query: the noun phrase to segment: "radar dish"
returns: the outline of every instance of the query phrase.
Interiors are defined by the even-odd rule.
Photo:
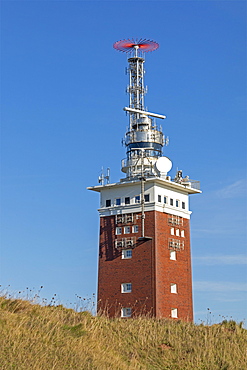
[[[128,53],[132,51],[137,47],[143,52],[150,52],[155,50],[158,49],[159,45],[157,42],[151,40],[145,39],[133,40],[135,39],[124,39],[126,40],[121,40],[114,43],[113,46],[116,49],[120,51]]]
[[[160,157],[156,162],[156,164],[155,164],[158,171],[162,173],[167,173],[171,170],[172,166],[172,164],[171,160],[167,157]]]

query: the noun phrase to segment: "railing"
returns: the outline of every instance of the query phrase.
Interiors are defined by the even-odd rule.
[[[181,181],[179,183],[187,187],[194,188],[192,189],[200,190],[200,181],[188,179],[184,178],[186,179],[181,179]]]
[[[171,215],[171,217],[168,217],[168,224],[173,225],[182,226],[183,224],[183,218],[179,216]]]
[[[122,215],[117,215],[115,216],[115,220],[116,224],[121,224],[132,223],[134,218],[133,214],[120,214]]]
[[[168,242],[168,247],[169,249],[184,250],[184,241],[181,241],[177,239],[172,239],[170,238]]]
[[[122,249],[133,248],[136,242],[136,238],[134,237],[130,237],[128,238],[116,239],[115,242],[115,248],[118,249]]]

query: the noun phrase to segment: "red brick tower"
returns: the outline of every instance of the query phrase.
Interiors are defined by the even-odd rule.
[[[130,84],[128,88],[130,99],[129,107],[123,109],[129,112],[130,120],[129,129],[125,136],[125,143],[127,150],[127,159],[122,161],[122,171],[126,174],[126,178],[122,179],[117,183],[110,184],[108,175],[106,185],[102,176],[100,185],[88,188],[94,191],[100,192],[100,233],[98,283],[98,312],[104,312],[111,316],[132,317],[142,314],[148,314],[156,317],[177,318],[189,321],[193,320],[190,240],[190,225],[189,194],[201,193],[198,187],[199,183],[182,176],[182,172],[178,171],[174,179],[167,175],[173,165],[167,157],[162,156],[163,145],[168,141],[157,127],[153,117],[163,119],[165,116],[147,112],[144,107],[144,96],[146,89],[144,85],[144,63],[143,52],[158,49],[158,44],[149,40],[124,40],[113,44],[116,49],[130,53],[129,61],[129,68]]]

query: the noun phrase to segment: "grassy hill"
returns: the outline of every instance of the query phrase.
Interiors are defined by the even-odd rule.
[[[45,306],[35,305],[23,300],[0,298],[0,369],[32,370],[95,369],[115,369],[119,370],[132,369],[172,369],[235,370],[245,370],[247,366],[247,331],[233,321],[225,321],[220,324],[210,326],[198,325],[171,320],[161,320],[141,317],[136,319],[109,319],[103,316],[95,317],[88,312],[79,313],[61,306]]]

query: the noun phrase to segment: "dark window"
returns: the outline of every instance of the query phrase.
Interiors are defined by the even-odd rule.
[[[176,207],[179,207],[179,202],[180,201],[176,200]]]
[[[135,203],[140,203],[140,196],[138,195],[139,196],[135,196]]]
[[[125,204],[130,204],[130,197],[125,197]]]
[[[173,199],[171,197],[170,201],[170,205],[173,206]]]
[[[161,195],[158,195],[158,202],[161,202]]]
[[[118,198],[116,200],[116,205],[120,205],[121,204],[121,200],[122,199]]]
[[[167,197],[164,197],[164,202],[166,205],[167,201]]]
[[[106,200],[106,207],[110,207],[111,205],[111,199],[107,199],[109,200]]]
[[[144,197],[145,202],[149,202],[149,194],[145,194]]]
[[[185,209],[185,202],[182,202],[182,209]]]

